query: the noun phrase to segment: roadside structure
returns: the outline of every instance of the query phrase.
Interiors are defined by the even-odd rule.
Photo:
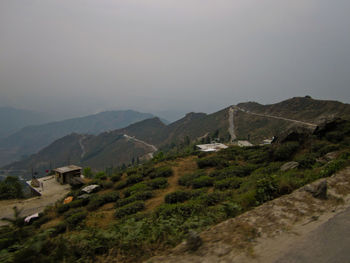
[[[81,177],[82,169],[81,167],[74,165],[68,165],[70,166],[66,166],[54,169],[55,175],[56,180],[61,184],[69,184],[73,185],[82,184],[83,182]]]

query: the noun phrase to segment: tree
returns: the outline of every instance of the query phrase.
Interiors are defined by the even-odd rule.
[[[7,176],[5,180],[2,182],[0,182],[0,199],[4,199],[21,198],[23,197],[23,193],[22,186],[18,177],[11,176]]]
[[[14,214],[14,218],[1,218],[1,221],[4,221],[10,223],[10,225],[14,228],[22,228],[22,227],[24,224],[24,218],[20,216],[22,210],[17,208],[15,205],[13,208]]]
[[[90,167],[86,167],[83,169],[83,173],[86,178],[92,178],[93,176],[93,175],[92,171]]]

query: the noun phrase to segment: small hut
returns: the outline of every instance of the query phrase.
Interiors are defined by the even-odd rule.
[[[77,181],[80,181],[81,177],[82,168],[78,166],[74,165],[70,165],[68,166],[62,167],[54,169],[55,175],[56,180],[62,184],[76,184]]]

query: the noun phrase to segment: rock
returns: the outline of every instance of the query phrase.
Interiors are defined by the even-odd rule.
[[[187,250],[194,251],[196,251],[202,244],[202,240],[198,233],[193,231],[190,231],[186,241],[186,244]]]
[[[292,161],[293,162],[288,162],[282,165],[280,169],[281,171],[285,171],[298,168],[299,164],[300,163],[296,162]]]
[[[324,180],[323,181],[319,183],[319,184],[312,187],[306,187],[305,190],[306,191],[312,194],[313,197],[321,199],[327,199],[327,182],[328,181]]]
[[[98,185],[90,185],[85,187],[81,190],[84,192],[89,194],[97,190],[97,188],[98,190],[100,186]]]
[[[333,152],[331,152],[327,153],[324,157],[327,161],[331,161],[335,159],[339,156],[339,152],[337,151]]]

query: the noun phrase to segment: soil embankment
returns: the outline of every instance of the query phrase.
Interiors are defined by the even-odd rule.
[[[170,263],[175,262],[201,263],[218,262],[262,263],[283,262],[348,262],[350,246],[350,167],[326,179],[328,186],[328,200],[315,199],[309,192],[305,191],[305,187],[295,191],[289,195],[283,196],[262,205],[235,218],[223,222],[205,231],[200,234],[204,244],[195,252],[186,251],[186,243],[184,242],[172,250],[164,256],[159,256],[148,260],[147,262],[166,262]],[[310,185],[320,184],[320,180]]]

